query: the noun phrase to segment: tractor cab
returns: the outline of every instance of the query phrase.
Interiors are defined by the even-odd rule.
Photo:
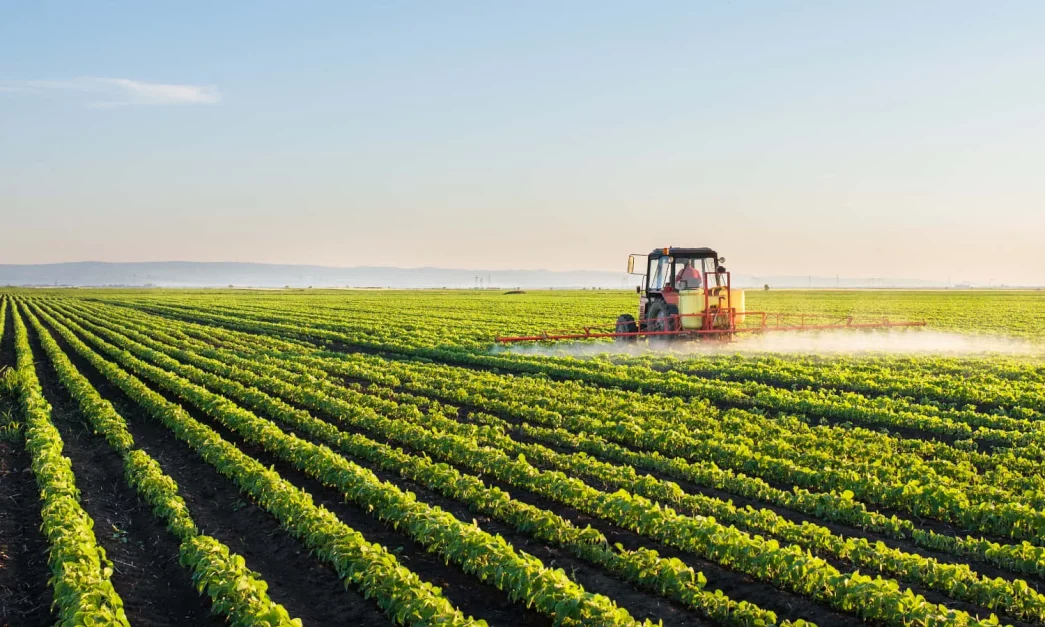
[[[709,249],[659,249],[647,255],[647,266],[644,278],[646,295],[658,295],[666,291],[674,291],[702,288],[705,273],[709,274],[713,283],[717,285],[721,283],[721,278],[716,272],[719,266],[719,258],[715,252]],[[665,250],[671,251],[665,255]]]
[[[722,265],[726,261],[710,248],[684,248],[668,247],[655,249],[647,255],[633,255],[629,257],[628,271],[632,274],[643,274],[643,283],[636,289],[639,295],[638,318],[626,313],[617,320],[617,332],[622,333],[669,334],[684,330],[694,331],[732,328],[737,322],[737,313],[743,313],[743,291],[731,289],[729,274]],[[645,267],[639,266],[641,257],[646,257]]]

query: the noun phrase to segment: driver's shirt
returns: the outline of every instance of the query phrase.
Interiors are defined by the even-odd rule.
[[[695,269],[687,265],[679,274],[676,280],[677,289],[694,289],[700,287],[701,281],[699,273],[695,271]]]

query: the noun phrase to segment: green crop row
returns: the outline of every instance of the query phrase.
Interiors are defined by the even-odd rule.
[[[281,478],[275,471],[268,469],[219,436],[215,431],[192,418],[179,406],[168,401],[132,375],[98,355],[68,329],[38,308],[34,311],[51,325],[75,351],[176,436],[271,514],[294,536],[298,538],[319,557],[332,565],[347,585],[361,589],[368,598],[372,597],[399,624],[436,623],[446,625],[485,625],[485,621],[466,618],[443,597],[440,590],[400,564],[395,557],[381,546],[367,542],[363,536],[343,523],[331,512],[314,504],[310,495]]]
[[[865,396],[889,396],[896,399],[949,410],[985,411],[1029,419],[1040,419],[1045,407],[1045,399],[1034,385],[992,375],[989,369],[994,363],[980,363],[981,371],[947,375],[936,369],[915,369],[910,360],[898,361],[895,368],[891,364],[870,366],[865,358],[858,361],[843,357],[815,361],[775,357],[708,356],[700,360],[683,360],[672,356],[646,355],[636,357],[611,355],[607,358],[613,363],[624,365],[639,365],[658,371],[671,370],[704,378],[723,378],[736,382],[755,381],[785,388],[824,389],[858,393]],[[934,366],[943,359],[929,357],[924,359]]]
[[[606,457],[612,461],[630,464],[716,489],[721,489],[833,520],[869,529],[903,539],[913,539],[918,545],[959,555],[972,556],[1021,573],[1042,575],[1045,571],[1045,549],[1028,544],[1004,545],[975,538],[957,538],[915,528],[908,521],[869,512],[848,493],[838,494],[811,493],[800,489],[786,491],[771,487],[763,481],[719,469],[715,464],[694,462],[631,450],[609,442],[591,432],[578,434],[559,428],[550,428],[523,424],[527,436],[541,438],[555,446],[568,446]],[[276,361],[281,369],[293,365],[296,372],[321,380],[326,374],[317,367],[326,367],[339,374],[357,378],[366,377],[382,385],[400,385],[400,380],[388,373],[390,367],[401,365],[386,362],[380,367],[365,368],[346,358],[321,360],[313,358],[290,357]],[[252,353],[248,360],[224,352],[220,353],[200,343],[192,348],[198,355],[207,355],[221,363],[234,363],[244,368],[257,368],[260,362],[258,353]],[[208,332],[208,339],[230,342],[224,334]],[[327,394],[337,394],[339,390],[324,383],[319,383]],[[482,394],[472,389],[468,398],[473,401]],[[356,395],[354,402],[368,402],[368,397]],[[147,329],[154,335],[158,333],[155,323]],[[400,392],[396,396],[399,400],[411,398]],[[519,399],[518,388],[508,393]],[[184,357],[192,358],[192,354],[182,353]],[[276,376],[286,377],[285,371]],[[310,370],[305,363],[314,364]],[[197,358],[193,363],[204,363]]]
[[[257,417],[226,399],[167,370],[149,365],[126,351],[114,349],[67,318],[63,323],[81,334],[119,362],[200,409],[251,443],[258,445],[302,471],[343,492],[349,499],[405,532],[419,542],[487,582],[507,592],[514,599],[536,607],[562,625],[623,625],[640,624],[606,597],[588,592],[567,577],[561,569],[548,569],[535,557],[516,552],[502,537],[489,535],[475,525],[461,522],[445,511],[420,502],[394,485],[382,482],[371,472],[336,455],[331,450],[288,435],[271,423]]]
[[[904,481],[882,481],[853,469],[854,464],[806,466],[760,453],[743,443],[733,444],[723,443],[717,438],[701,438],[699,433],[680,433],[675,425],[646,420],[650,428],[632,422],[632,433],[622,433],[625,423],[617,422],[604,424],[602,434],[623,443],[629,442],[666,454],[694,459],[710,459],[736,470],[808,488],[816,487],[852,491],[858,499],[907,512],[913,515],[957,523],[967,529],[1038,542],[1045,534],[1045,512],[1014,499],[991,500],[985,495],[994,488],[983,485],[984,498],[976,499],[976,490],[969,486],[941,484],[931,473],[919,479],[917,475]],[[563,365],[550,363],[522,368],[534,374],[584,378],[583,370],[571,364]],[[466,400],[470,394],[461,384],[460,369],[454,369],[454,383],[446,383],[445,392]],[[597,423],[579,416],[560,417],[576,423],[570,430],[599,428]],[[627,380],[617,376],[594,375],[590,380],[605,386],[622,385]],[[459,356],[455,363],[486,365],[488,356]],[[519,405],[518,397],[504,395],[503,402],[510,405]],[[498,363],[503,369],[520,369],[517,362]],[[1044,495],[1033,492],[1025,497],[1041,503]],[[528,412],[531,420],[536,413],[555,418],[551,411]],[[489,395],[499,390],[493,388],[480,390]]]
[[[624,493],[605,494],[561,473],[538,471],[522,459],[512,459],[503,452],[485,449],[466,438],[388,420],[304,388],[283,388],[283,393],[290,395],[294,401],[323,409],[354,426],[378,431],[381,436],[403,443],[450,462],[463,465],[608,520],[681,549],[688,550],[799,593],[811,595],[843,610],[854,611],[866,618],[900,624],[913,617],[931,624],[962,624],[971,619],[965,614],[931,605],[919,596],[899,592],[894,582],[842,574],[817,558],[809,558],[800,551],[723,527],[710,518],[689,518],[654,506],[647,500]],[[172,371],[177,372],[239,399],[258,399],[258,392],[182,364],[142,345],[107,334],[117,344]],[[279,413],[295,427],[322,436],[326,423],[277,407],[268,411]],[[268,377],[250,377],[247,382],[255,389],[279,388],[281,380]],[[954,581],[959,574],[956,569],[949,572],[950,578],[933,579],[954,591],[970,582]],[[978,598],[994,595],[996,605],[1001,597],[973,575]],[[224,366],[226,372],[242,378],[242,370]],[[1022,603],[1033,603],[1034,597],[1022,596]]]
[[[423,467],[442,482],[482,472],[540,495],[539,490],[441,455],[439,432],[473,442],[485,457],[467,457],[467,448],[450,452],[474,464],[502,453],[541,472],[563,473],[607,495],[619,488],[687,514],[706,516],[834,560],[841,560],[1031,622],[1039,622],[1037,592],[1018,581],[982,578],[965,564],[928,559],[854,536],[849,538],[766,509],[738,508],[731,503],[679,490],[672,480],[686,481],[877,532],[899,540],[1040,577],[1043,566],[1039,514],[1045,511],[1044,447],[1034,406],[1045,369],[1024,359],[782,358],[777,369],[770,358],[672,358],[652,356],[573,359],[487,351],[492,333],[516,331],[596,310],[612,299],[542,296],[511,299],[460,293],[396,293],[394,308],[377,306],[393,294],[224,292],[150,293],[47,294],[46,306],[122,345],[99,327],[218,377],[204,381],[191,369],[179,373],[307,436],[348,453],[409,479]],[[278,397],[308,408],[289,389],[259,386],[258,375],[394,419],[400,429],[384,437],[391,440],[404,431],[419,447],[405,459],[362,455],[371,427],[353,423],[353,436],[338,430],[309,431],[304,411],[278,405]],[[411,479],[471,506],[519,527],[527,510],[486,492],[453,492],[449,483],[425,483],[424,477]],[[534,509],[543,526],[547,532],[568,521]],[[173,364],[134,348],[134,354],[173,371]],[[220,380],[224,376],[254,388],[250,396]],[[867,507],[886,507],[910,518],[881,515]],[[965,530],[986,534],[988,538],[952,537]],[[992,541],[1005,536],[1023,540],[1015,545]],[[975,407],[959,402],[979,396]],[[433,469],[449,462],[449,474]]]
[[[520,531],[572,551],[579,557],[601,566],[631,582],[642,585],[690,606],[721,622],[741,625],[778,624],[775,615],[749,603],[733,601],[719,591],[713,593],[704,590],[704,576],[674,559],[660,558],[655,551],[644,549],[630,551],[611,546],[602,534],[590,528],[580,530],[557,515],[512,499],[499,489],[486,487],[478,477],[464,474],[445,464],[437,464],[424,457],[408,454],[358,434],[348,434],[276,399],[241,386],[225,384],[221,391],[251,408],[265,413],[357,458],[368,460],[467,504],[476,511],[505,521]],[[247,368],[232,369],[221,362],[199,357],[185,351],[151,342],[148,345],[214,373],[223,374],[252,387],[277,392],[283,397],[306,402],[294,385],[285,383],[286,371],[274,373],[277,378],[254,376]],[[125,324],[123,331],[141,342],[149,340]],[[810,623],[785,621],[779,624],[801,625]]]
[[[79,503],[79,494],[70,460],[62,455],[63,443],[60,434],[51,421],[51,409],[44,397],[36,372],[26,328],[16,310],[12,306],[16,368],[7,381],[16,391],[25,426],[24,435],[26,448],[31,458],[31,468],[40,491],[42,524],[41,529],[48,542],[48,563],[51,573],[49,584],[53,586],[53,609],[57,614],[57,623],[63,626],[84,625],[129,625],[121,599],[112,585],[113,566],[106,556],[104,549],[98,545],[93,530],[93,521]]]
[[[193,581],[201,593],[205,591],[210,598],[214,613],[225,615],[232,626],[301,626],[300,620],[291,618],[285,608],[271,600],[267,593],[267,584],[247,568],[242,557],[230,552],[227,546],[212,537],[200,535],[174,480],[163,472],[158,463],[142,450],[135,448],[133,439],[124,420],[77,370],[32,313],[25,310],[27,318],[35,330],[42,346],[58,375],[59,380],[76,402],[95,432],[104,436],[111,448],[121,456],[128,482],[153,509],[180,541],[180,562],[191,569]]]
[[[1031,505],[1019,503],[1000,492],[987,480],[974,487],[944,485],[936,480],[933,473],[919,471],[913,475],[906,464],[896,467],[910,476],[907,480],[878,485],[873,481],[854,482],[850,476],[857,473],[847,465],[848,475],[838,470],[820,472],[815,484],[820,485],[833,477],[837,488],[853,490],[858,499],[872,498],[874,503],[907,511],[916,516],[931,517],[964,525],[969,529],[1033,541],[1040,537],[1045,526],[1045,486],[1040,477],[1032,478],[1031,484],[1018,491]],[[470,353],[447,349],[407,349],[391,345],[377,347],[420,357],[434,359],[451,365],[500,369],[504,371],[582,381],[601,386],[678,396],[694,395],[722,403],[743,405],[752,399],[739,387],[707,382],[698,384],[682,376],[664,376],[643,368],[622,368],[580,360],[556,360]],[[762,396],[772,410],[832,416],[836,420],[861,420],[873,414],[892,426],[909,427],[926,423],[945,426],[947,434],[1021,447],[1016,454],[1038,460],[1045,434],[1005,431],[982,427],[974,431],[964,423],[910,413],[897,413],[850,404],[833,397],[824,399],[767,387]],[[310,340],[335,340],[351,343],[356,340],[343,333],[322,328],[301,328],[287,322],[253,321],[243,318],[204,312],[194,316],[225,326]],[[874,472],[871,460],[864,460],[865,468]],[[875,459],[875,465],[890,458],[881,455]]]
[[[6,408],[0,418],[0,441],[20,444],[22,437],[22,425]],[[13,384],[14,378],[9,382],[4,378],[4,371],[0,368],[0,407],[5,407],[8,403],[9,398],[15,396],[15,392]],[[8,302],[7,296],[0,296],[0,342],[2,342],[4,335]]]
[[[697,514],[716,517],[720,521],[773,536],[832,557],[849,560],[858,566],[893,575],[992,609],[998,609],[1025,619],[1045,620],[1045,598],[1022,581],[983,578],[966,565],[949,564],[911,554],[860,538],[847,539],[832,533],[827,528],[808,523],[796,524],[769,510],[739,509],[727,502],[699,495],[685,494],[676,484],[638,475],[631,466],[607,464],[585,456],[562,455],[544,446],[521,444],[503,434],[512,425],[493,417],[487,417],[486,424],[498,425],[498,430],[477,431],[435,414],[415,418],[426,426],[476,439],[481,444],[498,448],[510,456],[523,455],[574,476],[590,478],[676,507],[683,506]],[[122,334],[140,344],[216,374],[223,374],[259,390],[265,390],[315,407],[321,396],[351,400],[344,391],[324,379],[322,373],[306,373],[301,376],[273,366],[263,366],[256,361],[225,354],[205,358],[206,348],[199,354],[178,348],[178,340],[167,336],[167,345],[148,337],[165,335],[154,326],[146,329],[124,320]],[[295,413],[293,409],[266,401],[262,407],[270,416],[278,417],[334,446],[350,436],[335,431],[327,424]],[[241,390],[231,389],[231,396],[251,403],[257,394],[244,395]],[[96,324],[87,325],[113,339],[118,339],[111,328],[107,330]],[[315,388],[316,394],[303,399],[301,390]],[[652,457],[654,461],[666,458],[633,453],[632,458]],[[396,418],[411,419],[409,412],[396,412]],[[395,437],[394,429],[385,428],[383,437]],[[1045,564],[1040,564],[1039,572],[1045,572]],[[281,364],[296,363],[292,360],[283,360]]]

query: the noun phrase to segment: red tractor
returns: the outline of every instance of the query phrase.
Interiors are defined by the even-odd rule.
[[[615,332],[626,338],[633,338],[639,335],[679,335],[697,332],[709,332],[721,336],[745,321],[744,291],[732,288],[730,274],[724,266],[725,259],[709,248],[668,248],[656,249],[646,256],[646,266],[643,273],[643,284],[636,289],[639,295],[638,318],[626,313],[618,317]],[[640,274],[635,271],[636,260],[641,255],[630,255],[627,271],[631,274]]]

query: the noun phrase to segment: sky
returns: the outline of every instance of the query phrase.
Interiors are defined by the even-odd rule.
[[[0,2],[0,263],[187,260],[492,269],[522,268],[623,270],[628,255],[661,246],[711,246],[727,258],[729,269],[750,275],[831,275],[1045,285],[1045,2],[539,2]]]

